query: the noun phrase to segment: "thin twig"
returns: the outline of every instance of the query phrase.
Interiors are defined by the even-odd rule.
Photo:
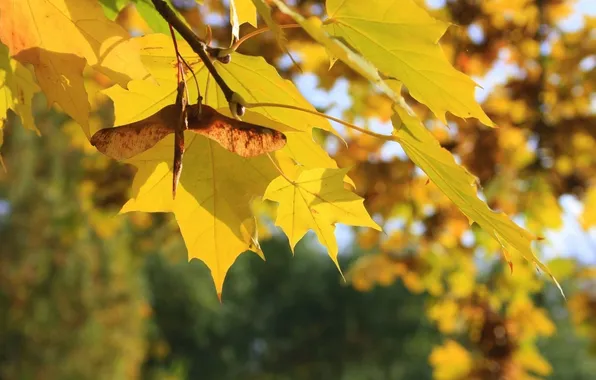
[[[253,31],[243,36],[237,41],[233,44],[231,48],[235,50],[244,42],[249,39],[253,37],[268,31],[270,31],[270,27],[265,27]],[[300,28],[302,27],[298,24],[285,24],[281,25],[278,25],[281,29]]]
[[[174,155],[172,173],[173,171],[172,193],[173,199],[175,199],[178,185],[181,175],[183,163],[183,157],[185,150],[184,132],[188,127],[186,109],[188,96],[184,96],[187,87],[183,77],[183,80],[178,85],[176,102],[176,106],[180,112],[179,119],[175,129],[175,134]],[[178,65],[181,69],[181,64]]]
[[[271,161],[273,165],[282,177],[287,181],[293,185],[296,185],[295,181],[292,180],[284,174],[280,167],[277,164],[269,152],[267,155]]]
[[[214,78],[221,90],[229,104],[233,100],[234,93],[219,74],[213,64],[208,53],[208,46],[202,41],[198,37],[189,27],[182,22],[164,0],[152,0],[153,5],[158,12],[186,41],[189,45],[198,55]]]
[[[347,127],[368,135],[387,141],[397,141],[395,137],[390,135],[385,135],[373,132],[350,123],[326,114],[319,112],[306,109],[296,106],[274,103],[248,103],[244,104],[245,108],[270,107],[283,108],[296,110],[308,113],[322,117],[341,124]]]

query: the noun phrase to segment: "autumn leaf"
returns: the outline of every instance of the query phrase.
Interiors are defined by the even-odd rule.
[[[387,76],[395,78],[404,84],[415,99],[428,106],[439,119],[446,123],[445,114],[448,111],[462,118],[475,117],[488,126],[494,125],[474,98],[475,82],[468,76],[456,70],[446,58],[438,42],[449,25],[431,17],[428,12],[413,0],[374,0],[370,1],[352,0],[327,0],[326,7],[329,17],[324,28],[333,36],[344,40],[371,62],[383,73]]]
[[[32,98],[39,89],[30,71],[14,59],[9,58],[7,47],[0,44],[0,129],[6,119],[8,110],[11,109],[20,116],[23,126],[30,130],[38,132],[34,122],[31,106]]]
[[[327,248],[330,256],[339,269],[339,264],[337,260],[338,246],[334,233],[335,229],[335,223],[341,223],[356,226],[370,227],[378,230],[382,230],[372,219],[364,207],[362,198],[344,188],[344,177],[349,169],[305,169],[297,167],[294,173],[279,176],[270,183],[263,198],[280,203],[277,212],[276,224],[287,234],[292,250],[301,238],[311,229],[315,232],[321,244]]]
[[[272,0],[276,5],[280,11],[291,17],[316,41],[322,45],[327,49],[329,56],[335,60],[339,59],[354,71],[370,81],[394,102],[408,112],[412,113],[410,108],[402,97],[399,92],[395,92],[381,77],[376,67],[369,61],[349,48],[344,44],[331,36],[324,30],[322,21],[317,17],[312,17],[306,19],[298,13],[292,10],[279,0]]]
[[[239,255],[248,250],[260,253],[255,219],[250,208],[250,202],[256,197],[262,196],[268,184],[277,174],[268,156],[245,158],[225,150],[216,142],[186,130],[185,165],[181,175],[176,198],[172,200],[172,167],[173,135],[168,136],[159,142],[152,148],[126,161],[138,168],[133,184],[133,196],[122,208],[121,213],[134,211],[153,212],[174,212],[188,251],[189,259],[197,258],[204,262],[211,271],[217,293],[221,294],[226,273]]]
[[[239,29],[240,25],[247,22],[256,28],[257,24],[257,12],[255,6],[251,0],[230,0],[230,21],[232,25],[232,34],[237,40],[239,37]]]
[[[135,39],[141,47],[141,59],[159,85],[148,81],[131,81],[127,91],[118,86],[114,86],[104,91],[115,103],[115,125],[122,125],[147,118],[169,104],[174,104],[176,92],[175,58],[169,37],[158,34],[153,34]],[[250,103],[270,103],[285,104],[315,111],[314,107],[305,99],[291,82],[280,77],[275,68],[260,57],[251,57],[233,52],[230,64],[225,64],[214,60],[214,65],[227,84],[245,100]],[[295,161],[309,168],[320,167],[328,167],[337,168],[335,161],[331,159],[326,151],[312,139],[312,128],[318,128],[337,134],[327,120],[321,117],[294,110],[270,107],[260,107],[247,110],[244,121],[281,131],[287,136],[287,144],[283,150]],[[230,116],[228,104],[220,89],[191,49],[183,40],[178,42],[181,55],[191,64],[206,104],[226,116]],[[191,98],[197,96],[192,73],[187,73],[187,80]]]
[[[263,195],[269,182],[279,174],[268,157],[243,158],[222,148],[219,144],[202,136],[196,136],[190,129],[185,132],[186,149],[180,185],[175,201],[171,197],[173,140],[170,131],[156,128],[157,135],[150,138],[149,142],[160,141],[147,150],[146,142],[132,148],[136,155],[141,149],[146,151],[125,160],[139,168],[133,184],[133,196],[121,211],[174,212],[187,246],[190,258],[199,258],[211,269],[218,293],[221,293],[225,274],[238,255],[247,250],[259,251],[254,218],[250,211],[250,200]],[[114,101],[116,125],[130,124],[145,119],[154,125],[150,115],[158,113],[160,122],[177,118],[158,112],[174,102],[176,85],[175,64],[171,43],[165,36],[151,35],[138,39],[142,47],[141,58],[157,83],[136,80],[130,83],[128,91],[116,85],[104,92]],[[277,166],[285,168],[293,167],[286,158],[310,167],[330,165],[333,169],[338,166],[312,138],[312,127],[332,128],[326,119],[297,111],[270,107],[249,109],[243,117],[243,121],[283,132],[287,137],[287,144],[273,155]],[[218,71],[227,83],[247,101],[252,103],[269,102],[293,105],[314,110],[289,81],[283,79],[262,58],[250,57],[234,53],[229,64],[214,62]],[[219,113],[229,117],[229,107],[222,93],[184,43],[179,43],[181,52],[192,66],[205,103],[202,108],[210,107]],[[188,89],[195,92],[189,96],[197,96],[192,83],[195,79],[190,73],[187,78]],[[201,227],[197,233],[197,222]]]
[[[507,258],[512,254],[518,254],[536,265],[545,272],[560,286],[549,270],[534,254],[531,247],[532,241],[537,240],[536,236],[518,226],[502,212],[494,212],[477,196],[476,179],[463,167],[457,164],[453,156],[439,144],[435,137],[425,128],[419,120],[409,115],[401,109],[396,107],[397,116],[393,116],[394,135],[410,159],[427,174],[429,178],[468,218],[471,222],[475,222],[502,246],[507,261],[512,262]]]
[[[22,1],[0,0],[0,40],[9,47],[10,55],[23,64],[33,64],[39,85],[47,97],[49,104],[56,103],[83,127],[84,131],[89,135],[88,122],[89,105],[83,81],[82,73],[86,63],[124,87],[130,79],[147,77],[147,73],[138,56],[138,49],[123,28],[106,18],[98,2],[91,0],[26,0]]]

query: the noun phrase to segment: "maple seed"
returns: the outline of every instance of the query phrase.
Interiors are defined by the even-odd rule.
[[[286,136],[282,133],[272,129],[249,123],[225,116],[219,113],[214,109],[206,105],[202,105],[202,112],[200,116],[193,108],[192,116],[189,111],[188,130],[195,133],[200,134],[219,143],[225,149],[243,157],[252,157],[278,150],[284,147],[286,143]],[[244,107],[240,106],[243,112]]]
[[[154,146],[161,140],[174,131],[154,116],[147,119],[134,123],[118,127],[102,129],[96,132],[92,137],[90,142],[97,150],[106,155],[117,160],[125,160],[137,155],[149,149]]]
[[[265,127],[241,121],[221,114],[211,107],[203,104],[199,113],[199,104],[187,106],[188,130],[195,133],[200,134],[218,143],[227,150],[243,157],[252,157],[278,150],[284,147],[286,143],[286,136],[281,132]],[[124,160],[137,155],[151,148],[168,135],[175,132],[177,123],[180,117],[180,108],[173,104],[163,108],[155,114],[145,119],[126,125],[100,130],[93,135],[90,141],[98,150],[108,156],[118,160]],[[243,112],[245,107],[240,106]]]

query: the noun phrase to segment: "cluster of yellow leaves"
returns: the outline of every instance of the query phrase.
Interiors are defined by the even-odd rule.
[[[471,371],[473,363],[472,357],[466,349],[456,342],[452,340],[447,340],[442,346],[438,346],[434,348],[429,359],[432,366],[439,369],[433,373],[435,379],[440,380],[448,380],[463,379]]]
[[[88,0],[71,1],[67,0],[30,0],[16,2],[5,0],[0,2],[0,41],[8,47],[10,56],[23,64],[33,64],[37,82],[47,98],[49,104],[56,103],[68,114],[83,127],[84,131],[88,134],[88,117],[90,109],[83,80],[83,69],[88,65],[108,76],[124,87],[130,79],[146,77],[147,72],[139,58],[137,49],[127,33],[122,27],[106,18],[98,1]]]
[[[537,308],[527,296],[516,298],[506,306],[505,317],[501,317],[492,310],[497,307],[477,301],[463,301],[466,299],[445,298],[431,307],[429,316],[437,320],[441,333],[448,334],[466,332],[472,345],[467,349],[449,339],[441,346],[435,347],[429,359],[434,369],[435,378],[447,379],[486,378],[481,373],[491,372],[493,376],[498,375],[518,379],[532,378],[532,373],[547,377],[552,371],[551,365],[540,355],[535,345],[536,339],[551,336],[556,329],[544,310]],[[483,298],[476,292],[477,300]],[[493,350],[500,350],[497,355]]]
[[[149,150],[126,161],[139,168],[133,184],[133,195],[121,211],[174,212],[192,259],[199,258],[211,269],[217,292],[221,293],[226,272],[239,254],[249,249],[260,254],[257,222],[250,204],[262,197],[279,203],[276,222],[289,237],[292,247],[312,228],[336,262],[337,251],[333,225],[338,222],[381,229],[367,213],[360,198],[353,193],[353,182],[312,138],[313,127],[336,133],[328,122],[319,116],[291,109],[252,106],[243,120],[283,132],[287,138],[286,146],[272,155],[246,159],[230,153],[213,141],[187,132],[187,148],[179,195],[173,200],[168,190],[172,181],[171,159],[174,139],[169,136]],[[463,118],[472,117],[489,126],[494,125],[474,98],[475,83],[449,63],[438,41],[449,25],[433,18],[415,0],[362,2],[356,0],[326,1],[327,21],[314,17],[306,19],[280,1],[272,0],[280,11],[292,18],[317,42],[325,47],[332,62],[341,61],[378,87],[393,103],[393,110],[385,106],[387,118],[393,113],[394,136],[411,159],[448,198],[473,222],[478,223],[504,250],[506,257],[518,254],[549,272],[531,251],[530,244],[535,237],[515,224],[502,213],[495,213],[477,197],[476,181],[425,128],[401,95],[401,82],[406,86],[411,96],[428,107],[440,120],[445,121],[446,111]],[[104,74],[117,84],[103,92],[115,103],[115,125],[142,120],[174,102],[176,85],[176,60],[170,39],[162,33],[131,39],[123,28],[106,17],[98,3],[91,0],[30,0],[18,3],[0,0],[0,40],[8,46],[10,57],[23,64],[33,65],[37,82],[50,103],[56,103],[90,134],[89,112],[90,106],[82,72],[88,66]],[[292,84],[279,76],[275,68],[260,58],[233,53],[231,63],[213,62],[221,78],[249,104],[274,103],[315,111]],[[229,116],[227,101],[208,71],[184,42],[178,41],[181,55],[189,62],[194,74],[186,73],[187,82],[197,81],[197,90],[190,84],[191,97],[197,98],[199,88],[206,104]],[[230,5],[233,37],[239,38],[239,25],[246,22],[256,26],[256,11],[260,14],[282,43],[284,37],[271,18],[269,6],[263,1],[234,0]],[[139,11],[148,23],[155,10],[144,12],[140,6]],[[12,107],[28,103],[19,97]],[[123,5],[118,3],[115,10],[119,11]]]
[[[267,185],[276,177],[276,165],[289,175],[297,163],[306,168],[337,169],[337,165],[312,138],[313,127],[331,130],[329,122],[317,116],[305,116],[295,111],[268,107],[262,107],[246,113],[244,120],[273,128],[285,132],[288,144],[275,154],[275,166],[267,156],[245,159],[227,151],[206,138],[187,132],[187,150],[185,154],[185,169],[180,180],[181,193],[174,201],[167,190],[171,183],[170,161],[173,142],[171,138],[166,138],[150,150],[127,161],[139,168],[133,187],[133,197],[121,211],[174,212],[189,250],[189,256],[201,259],[211,268],[217,291],[221,293],[225,274],[238,255],[247,250],[259,251],[256,222],[250,207],[252,199],[264,196]],[[140,57],[159,84],[142,81],[131,81],[128,91],[116,86],[104,91],[115,103],[116,124],[128,123],[145,118],[174,100],[176,80],[170,69],[176,62],[167,36],[156,34],[137,39],[142,48]],[[291,83],[282,79],[263,59],[234,53],[230,64],[215,63],[224,80],[247,101],[253,103],[273,102],[313,109]],[[229,113],[225,98],[202,64],[198,62],[187,45],[180,42],[181,53],[191,64],[206,104],[224,113]],[[338,198],[316,199],[325,213],[346,201],[341,193],[329,195]],[[335,239],[332,233],[332,224],[336,222],[331,215],[324,217],[327,235],[320,241],[334,251]],[[279,224],[288,235],[299,238],[289,225]],[[296,213],[296,219],[311,219],[311,214]],[[326,196],[322,187],[312,190],[319,197]],[[353,218],[347,222],[370,225],[372,221],[358,221]],[[311,200],[301,205],[317,210]],[[369,218],[363,207],[359,214]],[[346,175],[343,170],[340,179]],[[188,81],[196,79],[189,76]]]

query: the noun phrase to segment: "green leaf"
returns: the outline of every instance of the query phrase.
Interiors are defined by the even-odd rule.
[[[475,222],[492,237],[499,242],[510,265],[509,254],[519,254],[527,260],[534,263],[551,277],[564,294],[557,281],[549,270],[535,255],[532,250],[531,243],[538,238],[517,225],[502,212],[493,212],[477,195],[477,179],[464,168],[456,163],[454,158],[449,151],[441,147],[436,139],[417,119],[396,106],[395,110],[398,116],[391,118],[395,129],[393,133],[408,156],[415,164],[427,174],[429,178],[468,218],[471,222]]]
[[[147,24],[154,32],[163,34],[170,35],[169,25],[161,15],[159,14],[150,0],[134,0],[135,7],[139,13],[143,18]],[[173,7],[170,8],[174,9]]]
[[[428,106],[440,120],[446,122],[445,115],[447,111],[464,118],[475,117],[486,125],[493,126],[491,121],[474,98],[475,83],[470,77],[456,70],[446,58],[438,42],[449,25],[435,19],[413,0],[373,0],[369,1],[353,0],[327,0],[326,7],[330,20],[326,22],[325,28],[332,36],[343,38],[346,42],[374,64],[386,75],[397,79],[405,85],[415,99]]]
[[[167,105],[175,102],[176,90],[176,81],[175,60],[170,38],[160,33],[134,38],[141,48],[141,60],[157,82],[147,81],[131,81],[126,90],[119,86],[114,86],[104,91],[115,103],[115,125],[120,125],[144,119]],[[314,107],[302,96],[293,83],[280,77],[275,68],[267,63],[262,57],[255,57],[234,53],[228,65],[214,60],[214,65],[229,86],[249,103],[275,103],[291,105],[314,111]],[[327,120],[321,117],[294,110],[270,107],[250,108],[242,120],[283,131],[287,137],[287,144],[283,151],[293,160],[308,168],[322,167],[335,169],[338,165],[312,137],[312,128],[317,128],[336,133]],[[183,41],[179,41],[180,52],[193,69],[205,103],[230,117],[228,104],[223,94],[200,60],[188,45]],[[191,99],[197,99],[195,79],[190,72],[186,78]],[[294,130],[288,132],[288,127]]]
[[[298,13],[293,11],[289,8],[280,0],[271,0],[276,4],[280,11],[291,17],[316,41],[322,45],[327,49],[329,56],[340,60],[362,76],[370,81],[375,85],[387,96],[407,112],[412,114],[412,112],[399,92],[396,92],[381,78],[377,69],[374,65],[339,41],[329,36],[323,28],[322,21],[317,17],[313,17],[306,19]]]

